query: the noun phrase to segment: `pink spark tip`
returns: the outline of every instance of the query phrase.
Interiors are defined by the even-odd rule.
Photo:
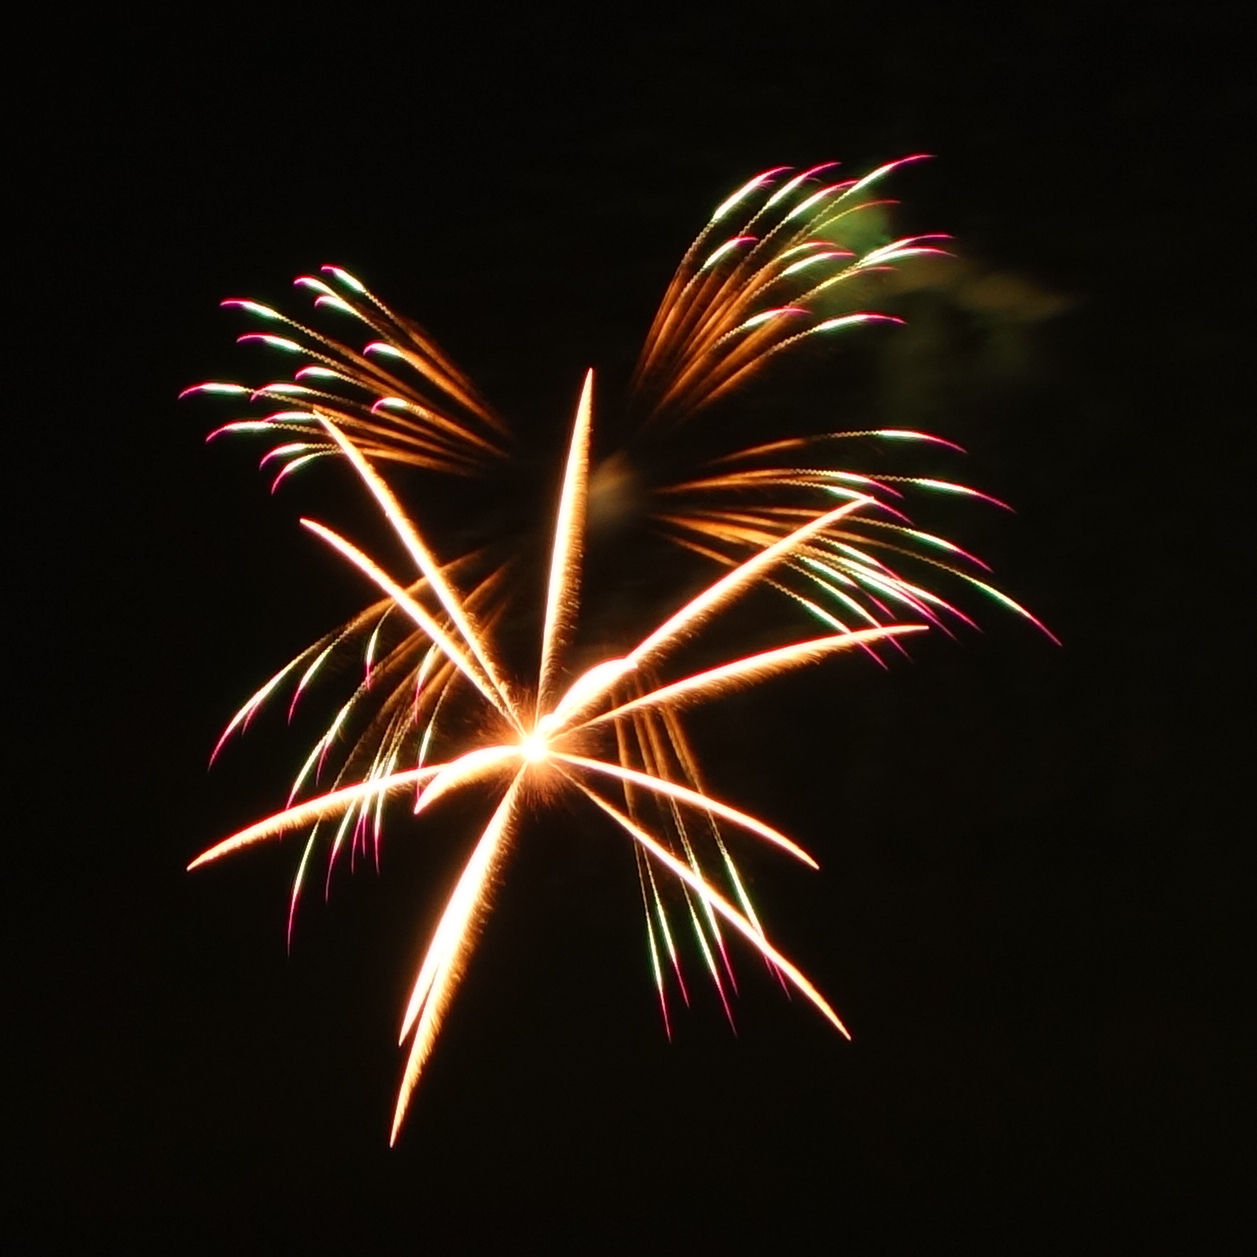
[[[205,439],[207,443],[219,436],[226,433],[246,431],[259,431],[268,429],[270,426],[265,419],[258,420],[246,420],[234,421],[219,427],[210,432]]]
[[[954,450],[961,453],[967,453],[964,447],[954,442],[936,435],[909,430],[887,429],[873,431],[870,435],[881,438],[895,440],[913,440],[940,445]]]
[[[365,294],[367,290],[364,285],[353,276],[342,268],[330,265],[325,265],[320,268],[323,273],[330,274],[342,283],[356,292]]]
[[[869,322],[884,322],[903,325],[905,320],[897,316],[873,312],[860,312],[823,321],[812,330],[818,332],[833,330],[843,326]]]
[[[304,352],[303,347],[289,339],[264,333],[247,333],[237,337],[237,343],[261,342],[273,348],[296,353]]]
[[[251,300],[231,298],[220,302],[220,308],[236,308],[261,317],[272,319],[282,320],[283,316],[271,308]]]
[[[1012,513],[1014,509],[1007,503],[991,495],[964,485],[927,478],[911,478],[911,483],[946,493],[952,493],[964,496],[977,498]]]
[[[249,390],[241,385],[216,382],[206,382],[185,388],[178,395],[179,399],[198,393],[204,393],[239,396],[247,394]]]

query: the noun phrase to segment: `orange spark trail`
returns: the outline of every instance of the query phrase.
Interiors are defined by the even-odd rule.
[[[380,506],[390,524],[431,586],[500,699],[499,710],[505,709],[516,726],[522,730],[522,726],[503,684],[497,675],[492,659],[481,638],[470,623],[462,604],[444,577],[439,566],[418,533],[410,523],[390,489],[356,449],[330,420],[322,418],[323,425],[349,460]]]
[[[476,846],[453,891],[424,958],[404,1016],[400,1041],[404,1040],[418,1016],[418,1022],[399,1091],[389,1142],[394,1145],[413,1091],[433,1046],[442,1020],[469,953],[476,914],[484,911],[486,890],[505,853],[524,771],[518,772]]]
[[[593,373],[591,369],[586,374],[579,401],[565,472],[556,522],[547,593],[537,693],[537,716],[546,707],[554,688],[558,654],[569,638],[577,607],[579,568],[584,527],[588,481],[588,459],[592,409]]]
[[[366,799],[375,799],[421,783],[438,773],[446,765],[432,765],[389,775],[378,779],[365,781],[295,805],[254,824],[211,847],[193,860],[187,867],[192,870],[250,844],[302,828],[312,823],[338,814],[354,804]]]

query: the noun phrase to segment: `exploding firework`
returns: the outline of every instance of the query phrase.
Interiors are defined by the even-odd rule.
[[[290,662],[236,713],[218,747],[286,686],[295,705],[337,651],[361,650],[364,677],[314,744],[293,783],[285,809],[210,848],[193,867],[260,840],[308,830],[290,899],[288,932],[318,844],[326,841],[328,878],[342,853],[379,846],[386,803],[396,794],[413,791],[417,813],[451,790],[474,786],[498,799],[431,937],[402,1024],[410,1049],[393,1123],[394,1140],[470,950],[489,886],[519,827],[522,800],[561,787],[587,798],[630,836],[636,853],[652,966],[665,1028],[669,1025],[668,986],[685,993],[666,881],[678,885],[681,910],[723,1002],[732,972],[724,934],[738,932],[845,1034],[833,1008],[765,936],[730,847],[739,830],[815,862],[773,827],[711,796],[680,718],[686,706],[855,646],[877,660],[877,644],[968,616],[933,590],[931,577],[955,578],[1034,619],[978,575],[985,565],[946,539],[916,528],[901,508],[906,491],[986,496],[951,481],[871,474],[835,464],[832,453],[857,438],[951,444],[922,434],[887,430],[780,438],[723,454],[649,486],[645,517],[669,542],[724,572],[627,652],[570,675],[586,517],[625,463],[614,455],[591,473],[592,373],[577,408],[550,547],[539,660],[529,685],[512,676],[499,637],[519,611],[514,549],[502,539],[441,562],[376,468],[390,462],[448,475],[475,476],[511,460],[510,430],[420,327],[396,314],[348,272],[332,267],[296,283],[315,293],[315,305],[365,325],[375,338],[359,350],[253,301],[226,301],[277,330],[243,336],[302,359],[293,378],[254,387],[210,382],[186,391],[234,396],[270,412],[234,420],[216,431],[279,434],[263,459],[280,481],[310,461],[332,455],[348,462],[403,544],[414,570],[399,580],[341,535],[309,519],[302,523],[358,569],[377,590],[376,601]],[[687,253],[667,290],[634,374],[629,407],[657,443],[741,385],[753,372],[806,339],[891,317],[842,305],[862,297],[867,278],[907,257],[940,251],[931,236],[880,243],[869,233],[870,189],[900,162],[856,180],[824,183],[829,167],[760,174],[722,204]],[[774,589],[828,632],[679,677],[674,676],[678,644],[750,588]]]

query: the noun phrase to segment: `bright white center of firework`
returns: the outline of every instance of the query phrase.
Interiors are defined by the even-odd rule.
[[[523,757],[530,763],[539,763],[548,758],[549,750],[547,739],[540,730],[535,730],[525,736],[522,743]]]

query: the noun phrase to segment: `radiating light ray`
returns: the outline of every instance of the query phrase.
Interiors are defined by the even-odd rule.
[[[439,565],[405,515],[390,489],[331,421],[324,419],[323,425],[371,492],[391,526],[430,585],[497,696],[493,703],[522,731],[521,720],[479,634],[471,624],[461,603],[444,577]]]
[[[535,718],[548,708],[555,682],[554,676],[558,654],[570,636],[578,594],[578,577],[585,518],[588,478],[588,461],[592,406],[593,373],[589,370],[585,377],[577,409],[577,416],[565,469],[556,524],[547,589]]]
[[[793,855],[802,862],[813,868],[820,867],[812,856],[783,834],[751,815],[666,779],[660,778],[615,764],[556,751],[551,751],[551,757],[591,772],[634,784],[648,792],[660,794],[683,802],[700,811],[710,811],[727,821],[758,835]]]
[[[704,912],[701,920],[688,889],[684,889],[685,900],[694,933],[730,1025],[734,1024],[732,1013],[724,988],[724,983],[716,966],[704,930],[709,931],[732,990],[736,993],[736,978],[722,938],[717,917],[707,905],[700,904]],[[677,740],[670,735],[665,738],[657,712],[630,721],[636,734],[642,765],[649,776],[674,779],[671,760],[681,761]],[[662,813],[670,824],[660,828],[661,835],[668,832],[675,833],[682,853],[695,875],[702,877],[703,871],[699,855],[691,838],[684,814],[677,799],[668,797]],[[692,773],[682,774],[694,784]],[[713,819],[709,811],[707,817],[710,824]]]
[[[506,719],[515,722],[513,714],[501,696],[475,665],[472,657],[465,653],[421,606],[399,585],[360,550],[338,534],[316,521],[303,518],[301,524],[325,541],[366,574],[406,612],[463,674]]]
[[[445,766],[438,764],[396,773],[389,777],[361,782],[297,804],[251,825],[209,848],[190,863],[188,869],[194,869],[256,842],[289,833],[316,822],[339,814],[365,796],[373,796],[378,793],[393,794],[422,783]]]
[[[675,712],[664,708],[661,714],[667,733],[669,742],[682,768],[685,777],[700,794],[709,795],[701,771]],[[724,842],[715,816],[708,811],[706,818],[712,839],[741,910],[753,927],[762,934],[762,929],[753,905],[745,890],[737,865]],[[733,975],[730,967],[731,980]]]
[[[533,758],[528,752],[529,739],[525,738],[522,743],[514,745],[492,745],[472,750],[443,766],[418,795],[413,809],[416,815],[441,797],[465,785],[493,775],[504,766]]]
[[[830,653],[904,633],[924,631],[924,625],[898,625],[893,627],[843,632],[830,636],[797,643],[737,659],[649,692],[582,723],[582,728],[591,729],[604,722],[665,705],[677,709],[685,703],[705,697],[712,691],[726,693],[741,685],[753,683],[802,663],[815,661]]]
[[[504,853],[525,771],[519,770],[477,844],[454,889],[427,952],[408,1003],[401,1034],[402,1042],[414,1025],[414,1035],[397,1100],[388,1143],[394,1146],[418,1077],[429,1056],[470,945],[470,931],[476,913],[485,911],[485,890]]]

